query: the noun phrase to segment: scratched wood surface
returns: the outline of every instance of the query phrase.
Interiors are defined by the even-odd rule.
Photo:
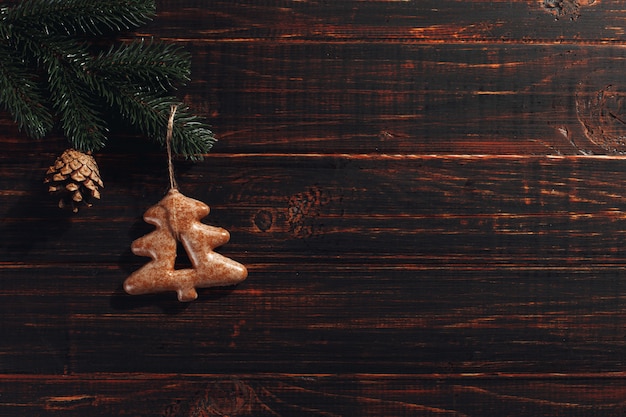
[[[63,137],[31,142],[18,132],[6,113],[0,117],[0,416],[475,416],[623,416],[626,411],[626,272],[624,185],[626,181],[626,82],[624,77],[626,4],[618,0],[414,1],[160,0],[158,18],[137,33],[180,43],[193,54],[193,81],[179,93],[211,122],[220,141],[202,163],[176,162],[180,191],[212,206],[207,222],[229,229],[232,241],[217,250],[249,267],[249,279],[235,288],[200,290],[198,301],[180,305],[173,294],[133,297],[124,294],[121,282],[146,261],[130,253],[130,242],[152,230],[140,216],[166,192],[167,177],[164,151],[117,128],[105,149],[96,155],[106,184],[102,201],[74,216],[57,209],[41,182],[46,168],[67,145]]]

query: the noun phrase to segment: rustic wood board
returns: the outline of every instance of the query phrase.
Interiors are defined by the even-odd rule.
[[[624,414],[624,390],[623,375],[615,375],[610,387],[606,387],[607,381],[584,377],[572,378],[545,375],[540,378],[501,377],[495,380],[491,378],[461,377],[446,379],[380,375],[242,375],[235,377],[228,375],[203,375],[185,376],[161,374],[143,375],[97,374],[88,378],[71,376],[55,377],[15,376],[3,379],[1,383],[13,385],[11,391],[4,398],[3,410],[6,415],[14,415],[89,416],[133,415],[166,417],[235,415],[240,416],[275,416],[279,415],[330,416],[357,415],[374,417],[392,415],[411,416],[536,415],[597,416],[619,416]],[[606,386],[601,390],[598,384]]]
[[[75,216],[58,210],[41,182],[44,171],[66,145],[62,137],[32,142],[19,133],[6,113],[0,116],[0,337],[0,415],[85,416],[133,415],[150,416],[394,416],[399,415],[518,416],[623,416],[626,399],[623,359],[626,346],[624,208],[626,112],[623,75],[626,7],[621,1],[282,1],[162,1],[157,19],[138,33],[180,43],[193,54],[193,81],[180,91],[192,108],[208,117],[220,141],[202,163],[177,162],[175,167],[181,191],[212,206],[206,222],[229,229],[232,240],[218,251],[248,266],[250,278],[235,288],[201,290],[197,302],[180,305],[173,294],[133,297],[122,292],[122,281],[147,260],[131,254],[129,244],[152,229],[140,216],[166,192],[167,176],[163,150],[115,125],[109,145],[96,155],[106,184],[102,201]]]

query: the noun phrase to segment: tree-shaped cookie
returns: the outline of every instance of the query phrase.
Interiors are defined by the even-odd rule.
[[[176,291],[179,301],[191,301],[197,298],[196,288],[234,285],[246,279],[247,271],[244,266],[213,251],[213,249],[227,243],[230,237],[228,230],[203,224],[200,220],[208,215],[210,210],[207,205],[199,201],[185,196],[175,188],[171,188],[166,196],[156,205],[149,208],[144,215],[145,222],[156,226],[156,230],[135,240],[131,246],[132,252],[137,255],[149,257],[153,259],[128,277],[124,283],[124,288],[127,293],[134,295],[171,291]],[[192,268],[175,270],[177,242],[181,242],[192,264]]]

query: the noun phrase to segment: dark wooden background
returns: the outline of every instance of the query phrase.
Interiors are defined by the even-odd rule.
[[[626,214],[625,209],[626,145],[626,3],[620,0],[417,0],[413,1],[159,0],[157,19],[139,32],[182,44],[193,56],[193,81],[180,93],[196,112],[208,116],[220,141],[202,163],[176,163],[180,191],[212,206],[207,222],[229,229],[233,238],[218,251],[249,266],[249,279],[235,288],[202,290],[194,303],[178,304],[174,294],[128,297],[120,287],[127,276],[147,261],[130,253],[130,242],[151,230],[140,216],[162,197],[168,186],[164,152],[143,139],[117,134],[97,157],[106,186],[102,201],[74,216],[56,208],[42,183],[44,170],[67,145],[63,138],[33,142],[18,132],[5,112],[0,121],[0,416],[623,416],[626,412]]]

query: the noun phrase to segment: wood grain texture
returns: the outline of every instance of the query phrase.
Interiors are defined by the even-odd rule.
[[[573,378],[563,379],[557,376],[538,378],[503,378],[459,377],[447,379],[433,379],[408,376],[366,375],[241,375],[234,377],[227,375],[204,375],[186,376],[155,374],[149,376],[106,374],[99,374],[88,378],[43,376],[39,377],[7,375],[1,381],[14,387],[4,398],[3,410],[8,415],[80,416],[139,415],[148,417],[217,416],[227,415],[246,416],[272,416],[283,415],[326,416],[358,415],[375,417],[383,415],[430,416],[512,415],[521,416],[622,416],[624,411],[625,389],[621,375],[612,380],[611,386],[600,390],[597,384],[605,382],[587,378]]]
[[[67,145],[63,137],[31,142],[22,135],[4,112],[0,119],[0,416],[348,416],[620,416],[626,403],[623,360],[626,347],[624,266],[626,123],[623,73],[626,6],[617,0],[524,1],[237,1],[161,0],[157,19],[134,36],[154,36],[183,45],[193,56],[192,83],[178,91],[195,111],[207,116],[220,140],[202,163],[175,162],[180,191],[211,206],[206,222],[230,230],[232,240],[217,251],[247,266],[250,277],[238,287],[200,290],[198,301],[181,305],[174,294],[130,297],[121,290],[124,279],[148,261],[130,253],[130,242],[153,229],[140,216],[163,196],[168,186],[165,152],[122,126],[113,126],[109,145],[96,155],[105,183],[102,201],[75,216],[57,209],[42,183],[45,169]]]

